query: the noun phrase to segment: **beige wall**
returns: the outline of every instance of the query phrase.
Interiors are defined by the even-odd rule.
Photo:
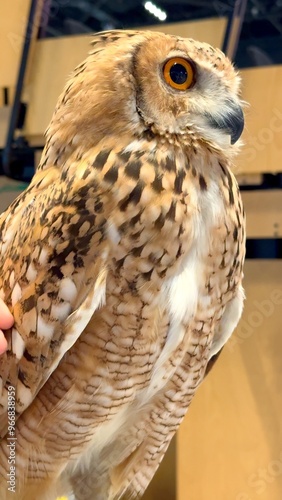
[[[16,81],[18,69],[25,33],[27,20],[30,4],[30,0],[1,0],[0,5],[0,78],[0,89],[3,87],[14,87]]]
[[[282,190],[255,190],[253,191],[242,191],[242,197],[247,217],[247,236],[250,238],[265,238],[282,237]]]
[[[145,27],[145,28],[140,27],[140,29],[146,29],[154,31],[159,31],[173,35],[180,36],[186,38],[192,38],[209,43],[215,47],[222,47],[227,23],[227,19],[223,17],[219,18],[215,18],[185,22],[172,23],[168,24],[159,24]]]
[[[250,105],[245,109],[246,121],[246,126],[243,134],[244,146],[238,160],[236,160],[236,173],[245,172],[253,173],[260,172],[282,172],[282,166],[281,158],[282,154],[282,94],[281,90],[282,84],[282,66],[268,66],[264,67],[245,69],[241,71],[242,79],[242,97]]]
[[[67,79],[72,70],[86,57],[90,47],[91,38],[88,36],[72,36],[39,40],[36,42],[34,51],[33,62],[30,68],[29,76],[25,90],[25,98],[28,103],[28,109],[25,126],[25,133],[28,137],[35,136],[40,136],[40,144],[43,144],[43,135],[52,115],[59,95],[62,91],[65,85]]]
[[[1,0],[0,3],[0,89],[0,148],[3,148],[5,144],[8,125],[10,117],[10,106],[4,106],[4,88],[8,88],[8,104],[12,103],[17,77],[24,39],[28,15],[30,4],[30,0]]]

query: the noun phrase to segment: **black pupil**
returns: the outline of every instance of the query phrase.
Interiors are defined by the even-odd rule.
[[[186,82],[188,77],[188,73],[186,69],[183,65],[179,63],[176,63],[171,67],[170,72],[170,76],[173,82],[180,85],[185,83]]]

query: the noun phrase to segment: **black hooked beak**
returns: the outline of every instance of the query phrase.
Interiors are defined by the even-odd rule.
[[[219,115],[215,118],[209,114],[209,123],[214,127],[218,129],[223,131],[231,136],[231,144],[233,145],[240,137],[244,128],[244,115],[241,106],[235,103],[230,103],[230,100],[225,108],[228,111],[224,113],[226,114]]]

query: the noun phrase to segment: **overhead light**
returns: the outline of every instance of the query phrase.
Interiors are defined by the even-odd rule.
[[[255,18],[259,13],[259,9],[255,6],[254,5],[251,9],[251,13]]]
[[[167,16],[166,12],[159,8],[157,5],[150,1],[146,1],[144,5],[144,8],[151,14],[157,18],[161,21],[165,21],[167,17]]]

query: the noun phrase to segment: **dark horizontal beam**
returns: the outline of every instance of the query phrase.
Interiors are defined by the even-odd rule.
[[[246,259],[282,259],[282,238],[251,238],[247,239],[246,246]]]

